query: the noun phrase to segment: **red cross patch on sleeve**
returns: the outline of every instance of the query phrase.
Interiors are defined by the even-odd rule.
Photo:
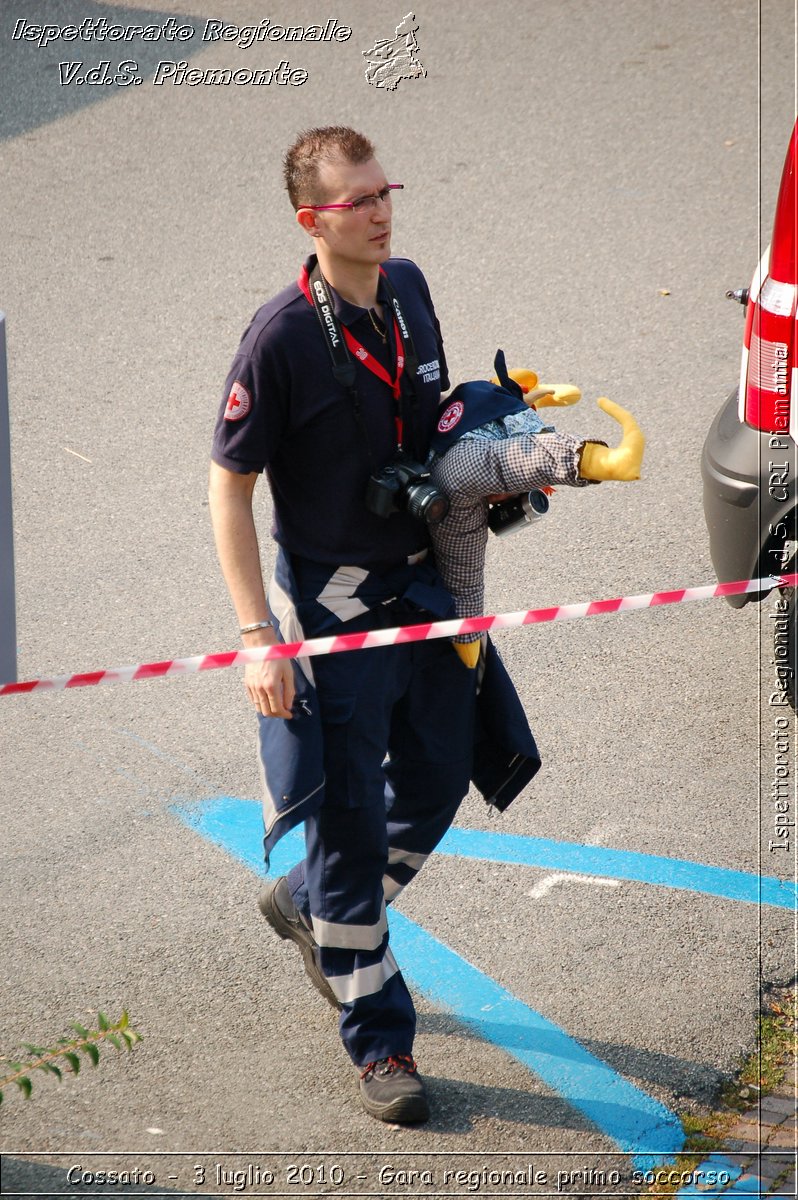
[[[455,401],[449,405],[441,417],[437,427],[438,431],[442,433],[447,433],[458,424],[463,415],[464,409],[464,404],[460,401]]]
[[[247,389],[240,381],[236,380],[231,388],[224,414],[224,419],[228,421],[238,421],[246,417],[252,406],[251,397]]]

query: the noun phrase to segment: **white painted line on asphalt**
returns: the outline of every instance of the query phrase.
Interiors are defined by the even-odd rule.
[[[576,882],[614,888],[619,886],[619,880],[575,874],[566,874],[556,873],[543,877],[532,889],[525,894],[529,897],[535,899],[540,899],[550,892],[558,883],[567,882]]]

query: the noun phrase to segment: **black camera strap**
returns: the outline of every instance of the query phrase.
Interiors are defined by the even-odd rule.
[[[384,368],[353,336],[348,329],[342,327],[336,315],[329,287],[316,260],[309,273],[304,267],[298,280],[300,288],[314,308],[331,358],[334,377],[351,395],[356,419],[365,439],[372,463],[373,459],[357,391],[357,370],[355,358],[392,389],[396,406],[397,445],[401,450],[403,439],[401,401],[401,379],[405,374],[414,419],[419,408],[415,385],[418,366],[418,358],[409,328],[404,318],[399,300],[384,269],[379,270],[391,302],[396,350],[396,374],[393,380]]]
[[[327,284],[316,262],[306,281],[302,275],[299,281],[300,285],[313,306],[317,316],[332,360],[334,378],[356,397],[356,366],[346,346],[340,324],[337,317]]]
[[[410,392],[416,405],[417,401],[415,386],[419,363],[410,331],[401,311],[401,306],[397,295],[386,272],[380,267],[380,273],[391,302],[394,313],[396,323],[402,343],[407,381]]]

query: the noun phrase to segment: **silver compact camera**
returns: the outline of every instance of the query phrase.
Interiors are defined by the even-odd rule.
[[[488,506],[488,525],[496,535],[502,537],[525,528],[547,514],[550,506],[548,494],[539,489],[533,489],[525,494],[521,494]]]

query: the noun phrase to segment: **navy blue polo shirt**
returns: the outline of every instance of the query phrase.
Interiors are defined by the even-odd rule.
[[[356,418],[351,394],[333,378],[330,355],[314,309],[296,281],[258,310],[242,339],[225,384],[214,435],[212,457],[218,465],[237,473],[267,472],[274,501],[274,538],[290,552],[321,563],[379,568],[399,563],[429,543],[427,526],[403,512],[382,518],[368,512],[364,502],[369,476],[392,460],[397,448],[394,400],[391,387],[357,362],[357,388],[365,433]],[[384,265],[412,337],[419,363],[415,382],[416,406],[412,403],[405,370],[401,397],[405,450],[423,464],[435,429],[441,393],[449,384],[440,329],[424,275],[410,259],[391,259]],[[367,310],[347,302],[330,287],[337,319],[394,377],[395,349],[392,319],[385,345],[371,323]],[[381,276],[378,297],[386,317],[393,311]],[[315,264],[314,255],[305,264],[309,272]]]

